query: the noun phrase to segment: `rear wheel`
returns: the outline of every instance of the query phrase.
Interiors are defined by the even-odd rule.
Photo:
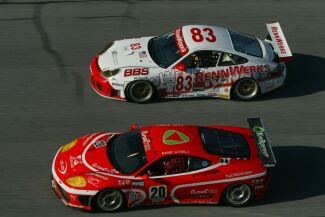
[[[233,95],[235,98],[236,99],[244,101],[250,101],[256,98],[260,93],[260,88],[257,82],[253,79],[247,78],[245,78],[238,81],[237,82],[234,87],[233,91]]]
[[[123,193],[118,190],[114,189],[106,189],[102,191],[98,193],[98,194],[94,199],[94,204],[99,211],[107,212],[111,212],[119,210],[125,206],[125,201],[126,201],[124,196]]]
[[[223,199],[225,203],[231,206],[237,207],[241,207],[247,205],[251,200],[253,196],[253,193],[251,189],[248,185],[242,183],[238,183],[228,187],[225,191],[223,195]]]
[[[145,103],[149,102],[155,97],[156,91],[155,87],[148,81],[144,80],[140,80],[138,81],[134,81],[129,84],[126,89],[126,92],[125,92],[127,100],[139,103]]]

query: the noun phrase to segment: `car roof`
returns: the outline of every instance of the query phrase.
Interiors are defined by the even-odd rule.
[[[192,51],[199,50],[216,50],[220,49],[225,50],[234,50],[233,44],[227,28],[215,26],[203,25],[187,25],[182,27],[182,35],[184,39],[184,41],[190,52]],[[216,37],[216,38],[215,42],[210,42],[207,40],[203,40],[202,42],[198,42],[194,41],[192,36],[193,36],[192,32],[194,28],[199,28],[204,38],[210,37],[212,37],[208,35],[209,31],[204,29],[211,29]]]
[[[147,157],[149,162],[153,161],[164,156],[177,155],[179,154],[184,155],[198,156],[202,157],[209,158],[208,154],[206,152],[203,147],[198,130],[198,126],[186,125],[157,125],[141,128],[142,139],[143,141]]]

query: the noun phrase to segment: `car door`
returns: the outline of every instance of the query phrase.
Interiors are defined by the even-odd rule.
[[[202,183],[208,180],[218,172],[212,165],[211,161],[198,157],[181,155],[165,156],[158,160],[144,170],[144,174],[147,174],[146,186],[145,190],[147,195],[147,203],[152,204],[165,203],[163,204],[176,203],[186,203],[207,202],[205,201],[211,202],[216,191],[213,186],[208,188],[204,185],[195,186],[195,183]]]
[[[212,76],[212,72],[216,71],[217,67],[218,60],[220,56],[220,52],[213,50],[200,50],[202,51],[197,51],[190,54],[185,58],[181,62],[174,67],[181,72],[176,75],[175,92],[191,92],[204,91],[213,87],[213,84],[217,81],[212,81],[218,78]]]

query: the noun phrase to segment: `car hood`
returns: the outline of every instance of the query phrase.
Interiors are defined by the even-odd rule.
[[[58,176],[63,180],[74,175],[84,173],[104,172],[106,174],[119,174],[114,168],[109,161],[106,151],[107,147],[107,142],[116,134],[110,133],[93,133],[77,139],[76,144],[70,149],[66,151],[62,152],[62,148],[59,150],[54,160],[53,168]]]
[[[113,70],[118,68],[135,67],[148,67],[146,68],[154,67],[158,67],[153,61],[150,56],[148,49],[148,44],[149,40],[154,37],[144,37],[140,38],[128,39],[116,41],[105,51],[99,55],[98,60],[98,65],[102,71],[109,70]]]

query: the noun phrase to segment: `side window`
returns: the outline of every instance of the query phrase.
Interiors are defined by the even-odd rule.
[[[186,67],[187,68],[201,68],[216,67],[220,53],[221,52],[215,51],[206,50],[202,51],[198,51],[191,54],[185,58],[182,62]]]
[[[201,169],[207,167],[211,165],[211,162],[207,160],[196,157],[190,156],[183,156],[179,155],[177,156],[168,156],[161,159],[152,164],[146,171],[147,172],[149,176],[157,176],[166,175],[179,174],[188,172]]]
[[[211,165],[211,162],[205,159],[200,158],[196,157],[192,157],[192,155],[189,160],[189,170],[192,171],[193,171],[205,168]]]
[[[249,61],[246,58],[233,54],[223,52],[221,55],[220,62],[219,60],[218,66],[225,66],[234,65],[243,64]]]

